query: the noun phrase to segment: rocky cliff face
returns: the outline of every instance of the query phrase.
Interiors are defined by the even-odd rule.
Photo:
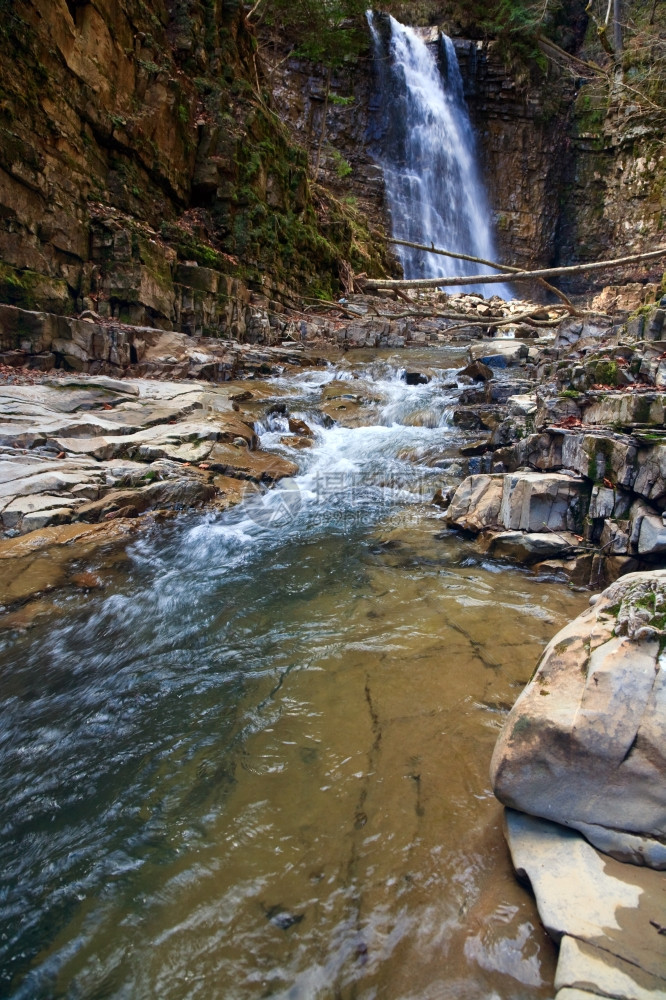
[[[247,25],[240,0],[160,0],[149,7],[141,0],[0,0],[0,301],[67,315],[90,308],[103,317],[200,334],[264,340],[267,314],[278,314],[294,289],[314,297],[337,289],[341,266],[374,274],[396,268],[368,231],[388,227],[381,175],[370,154],[377,127],[370,48],[358,61],[332,73],[290,55],[288,39],[257,39]],[[456,43],[496,223],[501,256],[521,265],[599,258],[621,248],[642,249],[664,238],[666,153],[654,129],[638,128],[631,108],[609,112],[597,84],[554,66],[531,82],[509,67],[499,43],[457,37]],[[446,4],[407,5],[417,19],[473,35],[472,26],[447,18]],[[659,278],[656,268],[626,271],[629,281]]]
[[[567,155],[560,197],[561,208],[557,245],[558,262],[601,259],[618,254],[641,252],[663,244],[666,236],[666,150],[661,139],[648,128],[635,130],[626,116],[615,114],[603,119],[603,110],[596,107],[589,87],[583,87],[578,93],[572,113],[568,137]],[[640,264],[628,267],[621,273],[599,275],[598,284],[621,281],[659,281],[664,268],[657,262],[651,265]]]
[[[147,5],[140,0],[22,0],[2,4],[0,79],[0,301],[67,314],[87,308],[129,322],[244,337],[252,325],[252,293],[264,307],[288,297],[289,287],[318,294],[337,282],[338,260],[350,255],[351,233],[342,225],[322,230],[308,181],[306,160],[266,102],[255,38],[247,27],[239,0],[170,0]]]
[[[541,69],[513,61],[502,42],[478,38],[472,23],[453,16],[451,4],[417,3],[395,8],[396,16],[419,27],[436,41],[436,24],[453,35],[470,111],[477,132],[481,165],[495,219],[500,258],[522,266],[583,262],[654,247],[665,236],[664,178],[666,174],[666,155],[657,130],[644,121],[637,127],[636,108],[618,109],[595,77],[573,59],[540,56]],[[321,178],[338,190],[341,197],[356,198],[362,209],[389,228],[380,177],[371,155],[380,124],[375,113],[375,84],[370,53],[351,68],[334,74],[331,81],[332,100],[326,103],[326,71],[303,61],[284,58],[287,48],[277,50],[271,79],[278,109],[298,135],[313,163],[319,161]],[[586,19],[576,4],[571,23],[562,29],[571,48],[583,45]],[[627,268],[620,280],[659,280],[659,266]],[[617,272],[580,281],[574,288],[581,291],[619,280]]]
[[[573,84],[555,65],[550,65],[539,87],[529,84],[507,68],[498,44],[457,39],[455,44],[465,83],[468,106],[477,131],[481,161],[491,204],[494,210],[500,259],[528,268],[551,262],[557,255],[557,239],[561,206],[558,194],[562,187],[566,160],[568,110],[573,97]]]

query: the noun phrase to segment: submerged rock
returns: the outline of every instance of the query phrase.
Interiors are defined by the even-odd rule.
[[[507,806],[575,828],[606,853],[626,861],[666,870],[666,668],[661,650],[666,640],[666,570],[630,574],[608,588],[594,605],[557,634],[546,649],[536,673],[510,713],[492,756],[491,775],[495,795]]]
[[[293,434],[304,437],[314,438],[314,433],[307,423],[301,419],[290,417],[288,421],[289,431]]]
[[[556,533],[511,531],[495,533],[489,537],[488,554],[494,558],[502,558],[526,564],[538,563],[543,560],[558,558],[565,558],[576,549],[578,542],[577,536],[567,532]]]

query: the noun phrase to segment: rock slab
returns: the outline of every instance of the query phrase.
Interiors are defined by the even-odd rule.
[[[664,1000],[666,996],[666,893],[666,877],[660,873],[625,865],[596,851],[580,834],[544,820],[507,810],[505,825],[506,836],[517,873],[531,884],[542,921],[555,940],[561,943],[555,983],[558,1000],[576,1000],[589,994],[625,1000]]]
[[[447,520],[450,525],[477,533],[487,529],[502,529],[506,531],[542,532],[545,526],[548,531],[575,531],[579,529],[588,504],[589,486],[582,478],[558,473],[544,473],[524,470],[513,474],[473,475],[466,478],[456,491],[447,514]]]

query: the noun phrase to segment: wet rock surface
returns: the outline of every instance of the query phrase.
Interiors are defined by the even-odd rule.
[[[284,458],[260,451],[252,414],[243,414],[234,398],[238,387],[80,376],[24,385],[0,385],[0,523],[4,534],[0,547],[8,581],[0,601],[8,604],[57,585],[63,576],[62,565],[77,559],[77,551],[123,535],[108,523],[132,520],[150,512],[153,519],[169,512],[204,508],[223,509],[249,493],[294,473],[297,466]]]
[[[579,834],[547,821],[507,809],[504,829],[518,877],[528,881],[535,895],[541,918],[547,930],[561,946],[555,980],[556,1000],[576,1000],[581,995],[646,1000],[666,996],[666,939],[662,931],[666,923],[666,879],[661,873],[624,865],[599,853]]]

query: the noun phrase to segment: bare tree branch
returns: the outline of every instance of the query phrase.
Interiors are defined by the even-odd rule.
[[[666,255],[666,247],[662,247],[646,253],[636,254],[621,258],[563,267],[548,268],[531,271],[511,272],[511,281],[526,281],[543,278],[586,273],[597,270],[603,270],[648,260],[655,260]],[[501,274],[446,277],[427,279],[398,280],[394,279],[367,279],[363,286],[368,290],[384,288],[422,288],[459,287],[468,285],[502,283],[507,277],[506,272]]]
[[[521,268],[500,264],[492,261],[462,253],[436,248],[432,244],[428,246],[394,238],[385,237],[375,234],[390,244],[407,246],[411,248],[483,265],[491,267],[496,270],[501,271],[509,275],[520,272]],[[537,282],[560,299],[572,314],[579,316],[579,312],[566,295],[543,278],[538,278]]]

